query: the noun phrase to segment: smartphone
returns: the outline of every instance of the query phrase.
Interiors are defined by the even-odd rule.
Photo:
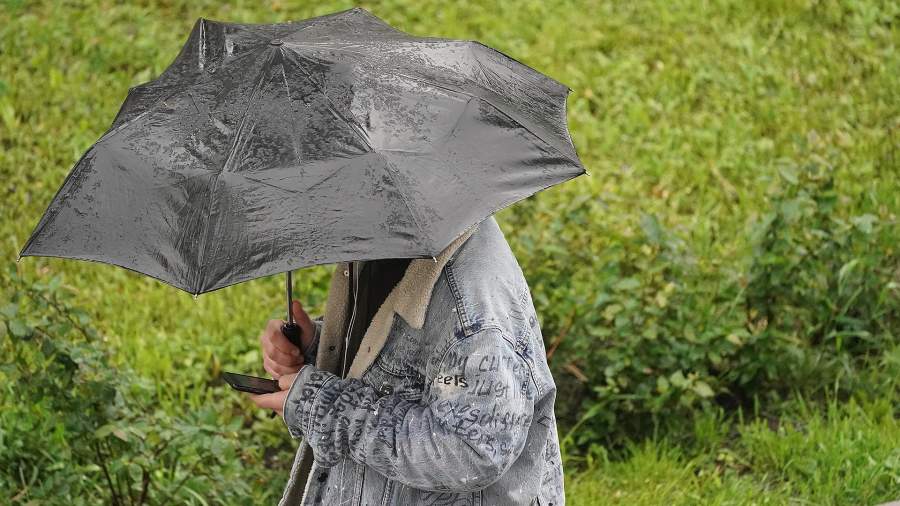
[[[279,385],[277,381],[269,379],[228,372],[223,372],[222,375],[224,380],[233,388],[238,391],[256,394],[266,394],[280,391]]]

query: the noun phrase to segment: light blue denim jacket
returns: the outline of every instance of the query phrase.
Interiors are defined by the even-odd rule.
[[[291,435],[302,440],[281,505],[564,505],[563,476],[554,414],[555,386],[545,358],[545,350],[530,293],[522,272],[493,216],[456,240],[435,259],[413,259],[404,276],[376,314],[365,335],[346,379],[338,376],[349,285],[346,274],[349,264],[339,264],[333,277],[314,365],[303,366],[285,401],[284,420]]]

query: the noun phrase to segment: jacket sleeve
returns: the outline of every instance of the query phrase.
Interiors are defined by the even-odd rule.
[[[396,394],[383,395],[359,379],[344,379],[311,366],[304,366],[290,388],[285,404],[284,419],[292,436],[305,438],[312,448],[316,463],[329,468],[347,456],[392,479],[417,489],[439,491],[478,491],[498,480],[517,458],[523,449],[534,412],[535,386],[529,366],[497,329],[485,329],[460,340],[440,356],[434,356],[423,399],[419,402],[407,400]]]
[[[323,317],[319,317],[311,321],[314,325],[314,336],[311,342],[303,351],[304,359],[304,364],[315,364],[317,356],[318,347],[320,339],[321,330],[323,322]]]

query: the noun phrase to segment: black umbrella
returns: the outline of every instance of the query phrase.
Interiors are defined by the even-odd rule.
[[[270,25],[232,24],[199,19],[177,58],[156,80],[132,88],[109,130],[77,162],[21,252],[21,256],[52,256],[104,262],[140,272],[196,295],[243,281],[313,265],[343,261],[435,256],[466,228],[497,211],[540,190],[584,173],[567,131],[565,102],[570,88],[478,42],[412,36],[395,29],[361,8],[302,21]]]

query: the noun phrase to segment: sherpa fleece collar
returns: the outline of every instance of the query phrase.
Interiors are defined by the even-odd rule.
[[[436,257],[412,260],[402,278],[388,295],[374,316],[362,339],[360,346],[348,373],[348,377],[359,378],[369,368],[384,346],[393,322],[393,315],[398,313],[411,328],[419,329],[423,327],[427,308],[435,285],[445,265],[456,251],[471,235],[477,228],[477,223],[457,238]],[[339,375],[344,323],[348,317],[349,277],[350,262],[342,262],[337,264],[331,280],[315,366]]]

